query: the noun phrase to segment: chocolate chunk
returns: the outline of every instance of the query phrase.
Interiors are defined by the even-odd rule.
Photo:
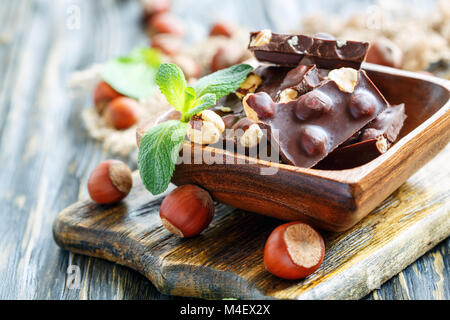
[[[395,142],[403,126],[404,122],[407,117],[405,113],[405,107],[404,103],[399,105],[389,107],[365,127],[363,129],[361,133],[360,140],[363,141],[373,139],[381,136],[385,137],[390,144]]]
[[[283,66],[296,66],[300,64],[307,65],[316,64],[318,68],[332,69],[346,67],[350,67],[355,69],[359,69],[366,56],[369,45],[367,42],[349,41],[342,41],[331,39],[326,39],[322,36],[292,35],[271,33],[270,37],[266,36],[264,41],[255,41],[262,31],[250,33],[250,40],[249,49],[252,50],[255,56],[259,61],[272,63]]]
[[[275,103],[268,94],[262,92],[247,96],[243,101],[245,113],[253,121],[258,122],[261,127],[269,131],[268,135],[273,145],[279,145],[280,154],[284,162],[297,166],[308,168],[312,167],[367,124],[388,107],[388,103],[363,71],[359,71],[353,93],[342,91],[334,80],[327,80],[311,91],[293,101],[286,103]]]
[[[324,170],[342,170],[354,168],[365,164],[373,160],[386,152],[388,147],[386,139],[382,136],[377,139],[372,139],[360,142],[344,147],[338,148],[331,153],[324,159],[317,164],[314,168]]]

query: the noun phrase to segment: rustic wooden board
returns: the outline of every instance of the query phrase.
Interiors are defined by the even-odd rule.
[[[199,237],[187,240],[179,239],[168,232],[161,226],[158,211],[162,197],[153,197],[144,188],[136,171],[134,174],[134,188],[125,202],[114,206],[98,206],[89,201],[79,202],[61,212],[56,218],[53,229],[56,242],[64,249],[109,260],[135,269],[150,279],[161,292],[166,294],[214,299],[230,297],[244,299],[274,298],[279,299],[357,299],[363,297],[402,270],[438,243],[450,235],[450,189],[448,173],[442,169],[450,162],[450,145],[444,151],[407,181],[367,217],[350,230],[342,233],[324,233],[326,241],[326,253],[323,265],[312,275],[302,281],[284,281],[273,276],[264,269],[262,258],[265,240],[280,221],[250,213],[243,212],[224,205],[218,205],[212,226]]]

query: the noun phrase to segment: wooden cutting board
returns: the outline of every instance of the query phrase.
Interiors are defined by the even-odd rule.
[[[197,238],[185,240],[173,236],[161,226],[158,209],[164,195],[155,198],[145,190],[136,171],[133,175],[134,187],[126,200],[116,206],[98,206],[89,201],[81,201],[64,210],[56,218],[53,229],[55,240],[63,249],[108,260],[135,269],[147,277],[163,294],[214,299],[226,298],[251,299],[356,299],[363,297],[398,273],[438,243],[450,235],[450,180],[448,168],[450,161],[450,146],[447,146],[439,155],[422,168],[364,219],[350,230],[340,233],[323,232],[326,243],[326,254],[322,266],[312,275],[301,281],[287,281],[276,278],[265,270],[263,264],[263,247],[269,234],[281,221],[251,213],[243,212],[221,204],[217,204],[215,217],[209,229]]]

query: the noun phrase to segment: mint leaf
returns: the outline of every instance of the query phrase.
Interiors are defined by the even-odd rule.
[[[101,78],[117,91],[125,95],[138,100],[147,98],[152,94],[155,87],[155,78],[156,70],[160,64],[160,56],[157,50],[149,48],[141,48],[133,50],[128,56],[120,57],[107,62],[104,67]]]
[[[178,111],[183,112],[184,108],[185,94],[185,90],[187,86],[186,81],[184,75],[182,71],[178,66],[174,64],[165,63],[160,65],[157,72],[156,77],[156,81],[161,91],[165,96],[168,102]]]
[[[138,157],[138,166],[142,181],[145,186],[152,194],[156,195],[165,191],[169,184],[175,168],[175,164],[182,144],[185,138],[187,129],[187,124],[176,120],[170,120],[151,128],[141,139]]]
[[[220,70],[202,78],[196,83],[194,87],[197,97],[201,97],[201,96],[206,94],[211,93],[216,95],[216,100],[218,100],[222,97],[234,91],[244,82],[248,75],[253,69],[253,67],[249,65],[245,64],[239,64],[226,69]]]
[[[208,94],[205,94],[195,101],[195,107],[190,110],[185,116],[189,119],[193,116],[201,112],[202,111],[210,108],[216,104],[216,95],[215,95],[211,93],[206,93]]]

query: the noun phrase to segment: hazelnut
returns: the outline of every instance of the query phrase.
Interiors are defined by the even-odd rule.
[[[246,56],[246,51],[238,45],[234,44],[230,44],[224,47],[220,47],[216,52],[212,58],[210,66],[210,70],[214,72],[232,66],[241,62],[245,60]]]
[[[251,39],[250,46],[256,47],[263,46],[267,44],[271,41],[272,35],[272,34],[271,30],[266,29],[262,30]]]
[[[235,94],[241,99],[245,97],[248,93],[254,93],[259,86],[261,85],[262,81],[261,77],[256,74],[252,73],[248,75],[246,79],[236,91]]]
[[[358,80],[358,71],[352,68],[342,68],[338,69],[335,69],[330,71],[328,75],[328,79],[333,80],[338,86],[340,90],[350,93],[353,93],[354,90]]]
[[[375,112],[376,106],[376,102],[374,97],[371,93],[362,92],[356,94],[352,96],[349,102],[349,109],[352,116],[356,119],[372,116]]]
[[[163,13],[168,11],[170,7],[170,0],[141,0],[141,4],[143,9],[144,15],[144,16],[149,17],[153,16],[156,14]]]
[[[169,34],[158,34],[154,36],[153,36],[151,41],[151,45],[153,49],[154,48],[158,49],[163,53],[169,56],[174,56],[180,52],[181,52],[182,46],[182,40],[180,37]]]
[[[202,67],[198,61],[190,56],[185,54],[179,54],[172,59],[172,62],[178,65],[181,69],[186,77],[186,78],[190,79],[195,78],[199,78],[202,76],[203,72]]]
[[[370,45],[367,55],[366,60],[368,62],[395,68],[401,68],[403,61],[403,54],[401,49],[394,43],[390,40],[386,38],[379,38]]]
[[[231,23],[227,22],[217,22],[211,27],[210,31],[209,36],[223,36],[228,38],[232,38],[233,30],[236,28]]]
[[[241,145],[245,147],[250,148],[257,146],[261,141],[263,137],[263,133],[261,129],[258,124],[255,123],[251,125],[244,131],[244,133],[239,140]]]
[[[148,23],[149,31],[154,34],[161,33],[170,34],[182,37],[185,33],[185,29],[183,24],[181,20],[174,16],[168,13],[161,13],[157,14],[150,19]]]
[[[332,101],[330,97],[321,91],[313,90],[301,96],[297,101],[295,109],[295,113],[298,119],[303,121],[318,117],[319,116],[330,111],[332,108]]]
[[[214,112],[210,110],[204,110],[198,115],[192,117],[188,125],[187,131],[187,135],[190,140],[195,143],[205,145],[217,143],[220,139],[221,135],[225,129],[225,125],[222,119],[219,115]]]
[[[122,96],[124,96],[112,88],[109,84],[103,81],[101,81],[97,86],[94,91],[94,103],[97,110],[100,114],[103,113],[104,110],[107,104],[108,103],[114,99]]]
[[[110,126],[116,129],[121,130],[127,129],[132,126],[138,122],[139,115],[141,108],[140,104],[136,100],[126,97],[119,97],[110,102],[107,106],[105,111],[103,115],[106,123]]]
[[[116,160],[108,160],[99,164],[92,172],[88,181],[88,191],[90,196],[93,201],[99,204],[112,204],[120,201],[128,195],[132,186],[132,176],[129,167],[123,162]]]
[[[279,98],[279,103],[287,103],[294,100],[298,97],[298,93],[297,90],[291,88],[287,88],[280,93]]]
[[[291,280],[301,279],[306,277],[316,271],[323,261],[325,250],[324,240],[318,232],[307,224],[300,222],[291,222],[277,227],[270,235],[266,243],[264,251],[264,263],[267,270],[273,274],[281,278]]]
[[[186,238],[195,236],[200,234],[203,230],[207,228],[212,220],[215,209],[214,203],[209,193],[200,187],[193,185],[184,185],[171,192],[163,201],[160,208],[160,216],[163,226],[172,233],[180,237]]]

